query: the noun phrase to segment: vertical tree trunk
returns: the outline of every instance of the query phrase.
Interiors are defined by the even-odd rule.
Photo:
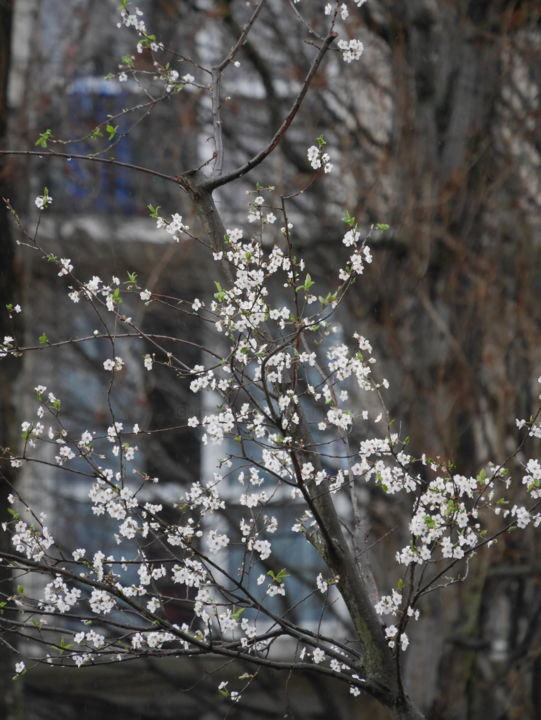
[[[17,285],[14,260],[14,244],[11,236],[7,211],[4,203],[0,201],[0,337],[13,334],[13,326],[6,309],[6,304],[17,302]],[[7,89],[9,71],[13,4],[13,0],[0,0],[0,147],[6,146],[7,130],[7,114],[8,110]],[[0,364],[0,448],[12,445],[16,438],[15,425],[14,385],[20,361],[7,357]],[[21,683],[12,682],[14,658],[9,646],[3,643],[0,646],[0,717],[6,720],[17,720],[22,717],[21,700]],[[3,464],[0,468],[0,522],[8,520],[6,511],[7,499],[15,474],[10,467]],[[11,572],[4,566],[0,565],[0,590],[8,595],[11,581]],[[0,167],[0,198],[7,196],[8,174],[8,162]],[[8,536],[4,532],[0,536],[0,543],[10,542]],[[10,636],[3,635],[4,639],[11,644]],[[10,620],[4,613],[2,620]]]

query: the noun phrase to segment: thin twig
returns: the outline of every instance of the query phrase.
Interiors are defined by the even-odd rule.
[[[56,158],[75,159],[112,165],[126,168],[135,171],[143,173],[172,182],[186,189],[182,176],[173,176],[145,167],[109,158],[94,157],[80,154],[65,153],[54,151],[49,151],[45,152],[41,151],[23,150],[0,150],[0,156],[9,155],[37,156],[43,159],[48,158]]]

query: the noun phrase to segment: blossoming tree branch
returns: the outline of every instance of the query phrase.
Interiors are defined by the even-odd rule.
[[[75,311],[86,303],[92,308],[98,328],[93,334],[25,345],[14,335],[0,339],[0,357],[51,353],[68,344],[107,343],[109,356],[98,368],[107,378],[108,426],[76,430],[63,408],[61,392],[46,381],[34,388],[34,415],[22,419],[20,447],[1,448],[1,462],[23,469],[33,465],[85,482],[96,525],[110,528],[118,553],[92,551],[55,539],[48,518],[13,486],[9,521],[1,530],[10,534],[12,551],[0,554],[17,579],[15,590],[1,594],[0,632],[19,635],[15,680],[38,663],[77,667],[149,657],[216,656],[249,664],[253,671],[216,685],[228,702],[241,702],[260,668],[332,677],[346,685],[353,696],[369,693],[399,718],[423,717],[404,686],[403,666],[411,625],[422,621],[422,597],[466,577],[469,559],[495,542],[500,534],[540,524],[541,466],[536,458],[524,461],[522,473],[512,476],[506,464],[489,464],[471,478],[455,473],[451,463],[413,454],[384,407],[390,383],[378,375],[370,341],[359,331],[344,339],[339,321],[342,300],[371,264],[370,238],[386,226],[365,227],[345,210],[340,241],[349,255],[342,267],[332,268],[330,286],[321,289],[295,246],[304,229],[292,220],[291,203],[302,187],[280,196],[273,187],[255,186],[247,201],[247,216],[230,228],[225,225],[212,194],[253,171],[274,152],[289,131],[322,63],[335,56],[345,63],[362,62],[363,43],[348,35],[348,19],[365,1],[322,4],[319,33],[303,18],[303,2],[295,0],[288,7],[313,47],[313,56],[281,125],[259,152],[235,169],[223,171],[228,146],[222,130],[223,74],[234,67],[267,2],[259,0],[238,38],[220,62],[208,67],[193,63],[192,72],[182,73],[164,59],[169,52],[148,29],[141,11],[122,0],[118,32],[133,32],[138,50],[152,54],[152,83],[161,85],[162,99],[191,87],[208,94],[207,121],[212,130],[213,150],[198,169],[167,174],[114,159],[114,130],[98,126],[93,133],[109,132],[108,151],[92,155],[70,154],[68,142],[58,152],[51,129],[38,137],[37,149],[8,152],[45,157],[50,164],[72,157],[84,162],[116,165],[175,183],[193,204],[195,229],[172,207],[168,213],[149,202],[150,215],[167,242],[197,242],[207,255],[217,281],[198,297],[165,298],[152,291],[127,267],[128,281],[102,276],[83,277],[69,257],[54,257],[40,241],[39,222],[34,230],[6,200],[21,235],[20,246],[49,262]],[[157,492],[160,479],[147,475],[137,442],[164,429],[140,426],[131,416],[119,416],[114,401],[120,375],[130,369],[123,350],[130,341],[146,374],[161,366],[204,398],[205,411],[186,419],[216,467],[179,489],[174,503],[175,520]],[[402,497],[404,544],[388,562],[396,564],[398,581],[379,588],[370,566],[371,548],[360,491],[376,487],[392,499]],[[124,312],[135,304],[164,306],[198,321],[206,341],[153,333]],[[292,548],[304,543],[319,557],[319,570],[293,594],[294,573],[274,560],[276,537],[287,535]],[[303,152],[318,183],[333,173],[333,151],[322,136],[307,139]],[[147,78],[133,60],[128,56],[112,81],[146,83]],[[36,213],[46,213],[55,207],[53,186],[35,198]],[[518,421],[524,442],[541,434],[536,417]],[[325,619],[338,617],[350,630],[342,636],[327,633]],[[302,607],[318,607],[319,622],[302,622]],[[174,621],[175,605],[190,608],[186,622]],[[196,366],[186,361],[184,350],[198,350],[202,359]],[[4,312],[15,314],[25,309],[15,300]],[[522,487],[520,500],[510,502],[512,488]],[[284,520],[283,505],[294,513]]]

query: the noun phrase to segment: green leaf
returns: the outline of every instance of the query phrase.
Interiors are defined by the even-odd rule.
[[[283,568],[277,573],[276,573],[272,570],[267,571],[267,575],[271,577],[273,581],[279,583],[283,581],[286,577],[290,577],[290,576],[285,568]]]
[[[67,650],[71,649],[74,645],[75,644],[66,642],[63,636],[62,635],[60,639],[60,644],[61,648]]]
[[[478,474],[476,478],[479,483],[481,483],[485,481],[487,477],[487,473],[485,469],[482,469]]]
[[[297,292],[301,290],[307,291],[314,285],[314,281],[312,280],[311,276],[308,272],[305,278],[304,284],[297,287],[296,288]]]
[[[108,134],[108,140],[113,140],[117,134],[118,130],[118,126],[114,126],[110,124],[106,124],[106,131]]]
[[[324,298],[321,296],[319,296],[319,300],[322,305],[327,305],[337,300],[337,296],[336,295],[332,293],[328,293],[328,295]]]
[[[134,64],[134,60],[133,56],[128,54],[129,55],[126,55],[122,56],[121,61],[122,65],[128,68],[133,68]]]
[[[158,212],[161,206],[156,206],[155,208],[152,204],[148,204],[147,207],[149,211],[149,216],[155,219],[159,218]]]
[[[389,230],[390,228],[391,227],[387,224],[383,223],[376,223],[375,226],[377,229],[383,232]]]
[[[218,302],[222,302],[227,296],[226,292],[222,287],[220,283],[215,281],[215,283],[214,283],[216,287],[218,292],[214,293],[214,297]]]
[[[350,215],[347,209],[344,212],[344,217],[343,215],[342,221],[351,227],[354,227],[356,224],[356,219]]]
[[[48,129],[41,133],[38,138],[35,142],[35,147],[47,148],[47,143],[52,137],[52,130]]]
[[[39,343],[43,345],[49,343],[49,339],[46,333],[42,333],[39,337]]]

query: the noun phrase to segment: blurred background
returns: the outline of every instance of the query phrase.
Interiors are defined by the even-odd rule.
[[[345,208],[367,232],[373,223],[387,223],[391,230],[371,235],[374,263],[349,295],[339,320],[346,334],[356,330],[372,340],[381,372],[392,384],[385,402],[401,433],[410,436],[412,452],[454,461],[458,473],[476,474],[487,461],[504,462],[518,445],[515,418],[529,418],[537,409],[536,377],[541,373],[541,8],[537,0],[370,0],[359,10],[351,9],[350,32],[366,46],[361,61],[345,65],[333,50],[324,61],[296,121],[276,152],[255,172],[214,194],[227,226],[241,224],[254,183],[275,186],[277,194],[295,193],[314,179],[305,151],[323,132],[335,171],[292,200],[291,216],[300,252],[319,283],[332,282],[340,258]],[[117,81],[123,56],[134,53],[134,36],[118,27],[118,0],[0,0],[0,148],[31,149],[45,129],[69,144],[48,144],[55,151],[88,154],[107,148],[107,137],[88,138],[88,133],[110,115],[118,128],[112,156],[173,175],[203,164],[213,153],[210,100],[198,67],[218,62],[237,39],[254,3],[237,0],[157,0],[139,3],[148,27],[172,52],[168,59],[181,75],[192,73],[196,83],[165,97],[152,83],[152,58],[148,49],[134,56],[140,80]],[[428,596],[407,657],[406,675],[411,693],[430,718],[452,720],[541,719],[541,569],[539,537],[527,532],[510,536],[468,563],[469,580]],[[82,276],[138,273],[145,288],[173,297],[194,297],[208,290],[208,270],[193,243],[170,244],[148,218],[147,203],[195,222],[189,200],[171,183],[116,167],[72,160],[2,157],[0,190],[33,229],[37,213],[32,200],[47,186],[54,202],[39,224],[41,243],[57,255],[70,257]],[[175,718],[386,718],[366,699],[352,700],[341,687],[304,677],[288,680],[261,672],[246,703],[228,707],[216,695],[215,663],[142,661],[129,667],[52,671],[39,667],[14,684],[9,636],[0,649],[0,717],[12,720],[115,717],[147,720]],[[268,0],[239,57],[240,67],[229,67],[223,79],[225,169],[233,169],[257,152],[280,125],[314,56],[315,32],[324,33],[323,3]],[[19,425],[31,398],[25,388],[60,383],[73,422],[107,423],[98,372],[107,354],[94,345],[68,346],[61,354],[27,356],[23,366],[8,358],[0,362],[0,446],[16,445]],[[60,339],[93,329],[90,311],[66,303],[54,269],[30,252],[17,252],[20,229],[0,206],[0,306],[20,301],[24,320],[0,314],[0,336],[20,332],[33,345],[41,332]],[[159,368],[152,376],[128,359],[118,406],[149,427],[180,424],[199,410],[198,401],[177,378]],[[3,480],[16,481],[45,508],[63,508],[56,531],[75,532],[85,546],[103,547],[106,537],[93,536],[83,488],[48,477],[2,467]],[[166,491],[199,478],[207,463],[194,431],[154,436],[144,446],[147,473],[160,476]],[[396,569],[388,563],[401,539],[401,505],[374,489],[362,495],[375,541],[373,566],[383,588],[391,585]],[[202,329],[181,315],[150,307],[137,320],[163,334],[201,336]],[[299,578],[312,559],[299,556]]]

